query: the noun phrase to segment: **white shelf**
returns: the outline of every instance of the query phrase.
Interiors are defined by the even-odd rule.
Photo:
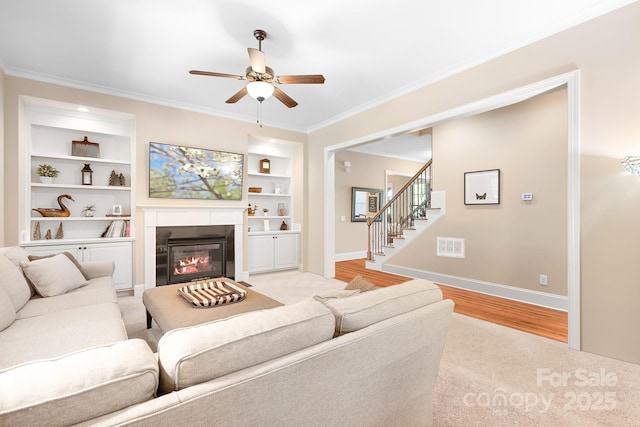
[[[263,196],[270,197],[276,197],[289,198],[292,196],[289,194],[285,194],[265,193],[250,193],[252,192],[248,193],[249,197],[265,197]]]
[[[54,246],[70,244],[79,244],[102,243],[132,242],[136,239],[132,237],[121,237],[115,238],[94,238],[72,239],[58,239],[38,240],[27,242],[22,243],[21,246],[25,247],[46,246]]]
[[[248,235],[252,236],[253,235],[263,235],[284,234],[300,234],[300,230],[275,230],[271,231],[254,231],[248,232]]]
[[[131,191],[131,187],[125,186],[107,186],[89,185],[67,184],[58,184],[54,183],[50,184],[36,183],[31,183],[31,187],[52,188],[71,189],[94,190],[124,191]]]
[[[277,215],[272,216],[256,215],[248,215],[248,218],[251,219],[283,219],[283,220],[292,218],[288,215],[281,216]]]
[[[101,217],[73,217],[30,217],[31,221],[64,221],[62,222],[71,221],[106,221],[119,220],[117,219],[124,220],[130,220],[132,216],[127,216],[111,217],[107,216]]]
[[[121,160],[100,158],[86,157],[75,156],[61,155],[50,155],[33,153],[31,156],[33,158],[41,158],[44,160],[69,160],[76,161],[84,163],[103,163],[112,164],[129,165],[131,161],[125,161]]]
[[[255,177],[272,178],[285,179],[289,180],[291,177],[287,175],[275,174],[254,173],[248,173],[248,177]]]

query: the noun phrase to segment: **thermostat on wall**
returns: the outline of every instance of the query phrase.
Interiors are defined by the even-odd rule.
[[[533,198],[533,194],[531,193],[522,193],[522,200],[525,201],[531,201]]]

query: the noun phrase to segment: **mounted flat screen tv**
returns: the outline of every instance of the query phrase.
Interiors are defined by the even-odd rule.
[[[242,196],[244,155],[236,153],[151,142],[149,142],[149,198],[229,200],[241,200]]]

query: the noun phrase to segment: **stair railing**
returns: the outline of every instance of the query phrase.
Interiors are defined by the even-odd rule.
[[[367,260],[374,261],[374,254],[384,254],[383,247],[391,245],[394,238],[401,238],[405,229],[413,228],[416,218],[426,218],[426,210],[430,204],[430,167],[433,160],[429,160],[376,214],[367,219],[368,233],[368,239]]]

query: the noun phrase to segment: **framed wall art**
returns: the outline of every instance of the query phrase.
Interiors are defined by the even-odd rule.
[[[352,187],[352,213],[351,222],[366,222],[368,217],[369,218],[373,217],[382,207],[382,190],[366,188]],[[377,221],[382,220],[379,217]]]
[[[500,169],[487,170],[470,172],[464,172],[464,205],[483,205],[500,204]]]
[[[214,150],[150,142],[149,147],[149,198],[233,200],[242,200],[244,154],[240,154]]]

